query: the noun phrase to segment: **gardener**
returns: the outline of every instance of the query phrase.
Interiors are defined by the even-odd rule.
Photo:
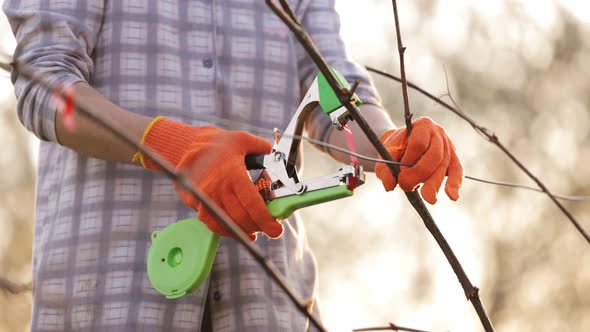
[[[90,106],[90,110],[111,120],[139,142],[144,142],[177,168],[191,168],[195,184],[223,209],[252,237],[267,257],[277,265],[289,283],[311,305],[316,297],[316,268],[301,224],[295,217],[279,223],[272,218],[243,169],[243,155],[269,153],[271,136],[262,137],[220,129],[213,122],[200,121],[204,115],[265,128],[284,128],[318,70],[278,18],[259,0],[169,0],[151,1],[129,0],[5,0],[3,6],[18,42],[14,60],[34,70],[35,74],[61,85]],[[234,238],[223,238],[207,285],[190,295],[177,300],[167,300],[150,288],[145,271],[150,232],[182,219],[197,215],[214,232],[227,236],[227,230],[194,200],[180,200],[172,182],[148,159],[78,113],[65,120],[52,101],[52,93],[13,71],[19,117],[24,125],[41,139],[37,188],[33,273],[34,287],[32,331],[58,330],[199,330],[228,331],[305,331],[307,321]],[[456,201],[463,173],[453,147],[442,128],[426,118],[416,119],[409,143],[403,129],[395,130],[365,72],[347,58],[339,34],[339,19],[332,0],[296,0],[291,4],[330,65],[342,72],[348,81],[361,80],[357,93],[364,102],[361,111],[381,137],[394,159],[417,165],[403,170],[398,180],[403,190],[412,190],[421,182],[423,197],[432,204],[446,174],[447,196]],[[318,111],[309,117],[306,128],[311,137],[342,146],[347,145],[341,133],[332,129],[327,116]],[[377,155],[354,123],[359,153]],[[395,188],[397,182],[381,164],[376,171],[388,191]],[[348,163],[348,156],[324,149],[337,159]]]

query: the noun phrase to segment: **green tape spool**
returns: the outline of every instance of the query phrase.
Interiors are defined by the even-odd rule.
[[[189,218],[177,222],[168,226],[162,230],[153,232],[151,236],[152,244],[148,254],[147,263],[148,277],[153,287],[160,293],[171,299],[179,298],[197,289],[207,278],[210,272],[220,239],[220,237],[211,232],[202,222],[195,218]]]

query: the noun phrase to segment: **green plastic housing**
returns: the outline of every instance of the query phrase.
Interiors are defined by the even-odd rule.
[[[196,289],[206,280],[210,272],[217,248],[220,240],[219,236],[213,233],[201,222],[195,218],[189,218],[174,223],[159,231],[155,231],[151,234],[152,244],[149,250],[147,260],[147,267],[148,277],[153,287],[160,293],[171,299],[182,297]]]
[[[319,103],[322,110],[327,114],[332,112],[343,106],[334,91],[330,86],[327,80],[323,74],[319,71],[318,76]],[[350,88],[349,84],[340,72],[332,68],[330,68],[340,86],[344,88]],[[359,106],[363,103],[355,93],[353,97],[356,106]]]
[[[201,222],[195,218],[189,218],[177,222],[168,226],[160,231],[155,231],[151,234],[152,244],[148,252],[147,263],[148,278],[155,289],[169,299],[179,298],[190,293],[200,287],[206,280],[210,272],[220,240],[219,236],[213,233]],[[349,190],[345,184],[333,187],[275,199],[269,202],[267,206],[271,215],[278,219],[284,219],[290,216],[297,209],[351,196],[353,192]]]

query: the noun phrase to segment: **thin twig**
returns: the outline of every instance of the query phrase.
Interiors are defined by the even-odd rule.
[[[502,144],[496,134],[490,130],[476,123],[474,120],[461,110],[452,106],[446,102],[420,87],[408,81],[408,86],[421,93],[469,123],[480,135],[484,136],[487,140],[495,145],[530,178],[537,184],[541,191],[547,195],[569,220],[577,230],[590,245],[590,236],[570,212],[558,201],[557,196],[550,191],[543,182],[538,179],[517,157]],[[366,66],[367,70],[389,78],[399,82],[401,82],[401,78],[374,68]]]
[[[92,112],[84,100],[76,98],[73,101],[76,110],[110,132],[123,142],[128,145],[140,151],[164,171],[164,173],[183,187],[189,192],[209,210],[215,218],[219,220],[229,231],[247,250],[281,288],[295,305],[312,323],[315,327],[321,331],[327,331],[321,323],[319,319],[309,311],[307,305],[288,284],[286,280],[276,266],[262,254],[262,252],[257,246],[250,242],[249,238],[241,228],[228,216],[226,212],[210,200],[208,196],[192,184],[191,180],[176,171],[169,163],[164,161],[148,147],[134,141],[130,135],[111,120],[99,114]],[[66,98],[59,86],[51,83],[36,75],[25,66],[17,62],[13,62],[12,67],[25,77],[43,87],[49,91],[55,92],[59,91],[62,95],[62,97]]]
[[[287,0],[279,0],[280,3],[283,9],[289,16],[293,21],[297,22],[297,19],[294,13],[288,3]]]
[[[390,160],[386,160],[363,155],[338,146],[304,136],[286,134],[279,130],[279,134],[284,137],[301,139],[320,146],[326,147],[332,150],[339,151],[366,161],[386,163],[410,167],[413,165]],[[259,133],[267,133],[274,134],[274,130],[251,125],[214,116],[202,115],[195,115],[196,119],[214,122],[217,124],[221,124],[225,123],[227,126],[238,125],[241,127],[249,127],[250,129]],[[472,176],[466,175],[463,177],[473,181],[500,186],[528,190],[546,194],[544,190],[525,185],[493,180],[484,179]],[[457,112],[458,106],[450,92],[444,95],[449,96],[456,108],[450,107],[441,98],[434,95],[411,82],[407,81],[408,86],[440,104],[444,107],[454,112]],[[590,195],[576,195],[552,194],[556,198],[569,201],[590,201]],[[401,83],[402,79],[393,75],[368,66],[365,68],[370,71],[391,79]],[[0,68],[9,71],[13,68],[10,64],[0,62]],[[351,96],[354,92],[358,81],[355,81],[349,92]],[[465,114],[459,111],[458,115],[461,117]],[[449,92],[448,80],[447,78],[447,89]],[[446,76],[446,67],[445,69],[445,78]]]
[[[483,179],[471,176],[465,175],[464,178],[474,181],[499,186],[521,189],[538,192],[541,193],[545,193],[541,189],[529,186],[517,184],[506,182]],[[553,194],[556,198],[569,201],[590,201],[590,195],[573,195]]]
[[[340,86],[309,36],[301,27],[298,23],[293,21],[288,14],[283,11],[271,0],[266,0],[267,5],[283,20],[316,64],[339,99],[346,108],[383,159],[388,160],[393,160],[373,130],[354,104],[349,99]],[[470,281],[450,246],[440,231],[429,212],[419,194],[415,192],[405,192],[407,198],[421,217],[425,225],[437,242],[455,273],[464,291],[467,298],[472,304],[486,331],[493,331],[493,328],[478,295],[479,289],[473,286]],[[386,164],[395,177],[399,174],[400,168],[396,165]]]
[[[119,131],[108,121],[88,112],[75,100],[77,109],[81,110],[83,114],[89,117],[111,131],[121,139],[141,151],[150,158],[164,170],[167,175],[175,179],[183,185],[205,205],[230,231],[248,250],[262,264],[265,269],[297,305],[299,309],[304,308],[303,311],[306,316],[311,319],[312,323],[321,330],[325,330],[314,318],[307,310],[306,305],[299,301],[293,293],[289,292],[288,287],[272,263],[265,259],[256,247],[251,245],[243,233],[222,210],[218,209],[214,204],[207,200],[205,196],[198,190],[192,186],[192,184],[181,176],[177,175],[169,166],[162,162],[151,152],[141,146],[136,144],[124,133]],[[336,81],[331,82],[330,78],[331,74],[328,70],[326,77],[331,85],[338,87]],[[473,295],[466,293],[471,301]],[[42,84],[47,88],[49,84]],[[422,214],[418,208],[418,213]],[[8,70],[11,68],[2,68]],[[353,116],[356,114],[352,111]],[[477,287],[474,291],[477,292]],[[49,88],[56,88],[49,86]]]
[[[410,167],[414,166],[414,164],[410,164],[367,156],[336,145],[308,137],[304,135],[287,134],[281,130],[275,130],[246,123],[239,121],[229,119],[225,119],[217,116],[202,114],[192,114],[196,120],[203,121],[228,129],[246,129],[253,133],[260,134],[267,134],[272,135],[277,134],[281,137],[303,140],[316,145],[328,148],[330,150],[338,151],[351,156],[355,156],[360,159],[376,163],[382,163]],[[492,185],[532,191],[540,193],[545,193],[540,189],[535,187],[503,181],[491,180],[468,175],[464,175],[465,179]],[[585,201],[590,201],[590,195],[576,195],[554,194],[555,197],[562,200],[582,202]],[[162,111],[177,112],[181,110],[173,108],[159,107]],[[139,105],[147,106],[149,104],[131,100],[130,102]],[[151,103],[149,106],[153,106]]]
[[[389,323],[389,326],[375,327],[363,328],[355,329],[351,330],[354,332],[373,331],[393,331],[412,332],[428,332],[428,331],[416,329],[405,327],[399,326],[393,323]]]
[[[407,136],[409,137],[411,133],[412,129],[412,124],[411,120],[413,115],[410,110],[409,105],[409,100],[407,88],[408,84],[407,83],[405,68],[404,54],[406,49],[403,45],[402,40],[398,15],[397,4],[397,0],[392,0],[393,9],[394,15],[398,49],[401,76],[402,84],[402,89],[404,109],[404,115],[407,131]]]
[[[479,289],[471,284],[451,249],[437,227],[433,219],[427,222],[425,218],[424,220],[428,228],[434,230],[433,234],[437,233],[441,235],[439,243],[445,245],[452,255],[448,256],[456,260],[457,266],[464,275],[465,276],[464,287],[467,297],[473,304],[476,311],[484,328],[488,332],[493,331],[494,329],[490,320],[482,305],[478,295]],[[392,0],[394,15],[397,40],[399,57],[403,96],[404,106],[404,113],[407,131],[407,135],[409,138],[412,129],[411,122],[412,115],[409,108],[409,103],[407,89],[407,81],[405,71],[404,57],[405,47],[403,46],[398,15],[397,4],[397,0]],[[419,194],[414,190],[411,200],[414,200],[418,206],[425,206]],[[441,246],[444,250],[445,247]]]

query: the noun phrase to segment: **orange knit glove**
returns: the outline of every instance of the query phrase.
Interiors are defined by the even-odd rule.
[[[463,176],[463,169],[460,161],[456,154],[454,146],[444,129],[427,117],[422,117],[412,122],[413,127],[409,140],[406,134],[406,128],[387,130],[380,138],[393,160],[405,163],[415,165],[411,167],[401,166],[398,178],[400,187],[406,192],[413,191],[420,183],[424,183],[421,189],[421,193],[424,199],[431,204],[437,203],[437,193],[445,176],[448,176],[445,187],[445,191],[448,197],[454,201],[458,199]],[[376,163],[376,175],[382,182],[387,192],[393,190],[398,182],[384,163]]]
[[[247,233],[252,240],[256,239],[255,233],[261,231],[274,238],[279,237],[283,230],[282,225],[271,216],[263,200],[249,176],[245,164],[245,156],[251,154],[266,154],[271,152],[272,145],[265,140],[242,131],[227,131],[213,126],[194,127],[160,117],[155,119],[145,131],[143,142],[182,172],[189,175],[195,186],[201,190],[216,204],[226,211],[231,218]],[[232,236],[227,229],[196,199],[179,185],[175,184],[176,191],[186,205],[198,211],[198,218],[213,232],[222,236]],[[159,170],[151,159],[138,156],[145,168]]]

